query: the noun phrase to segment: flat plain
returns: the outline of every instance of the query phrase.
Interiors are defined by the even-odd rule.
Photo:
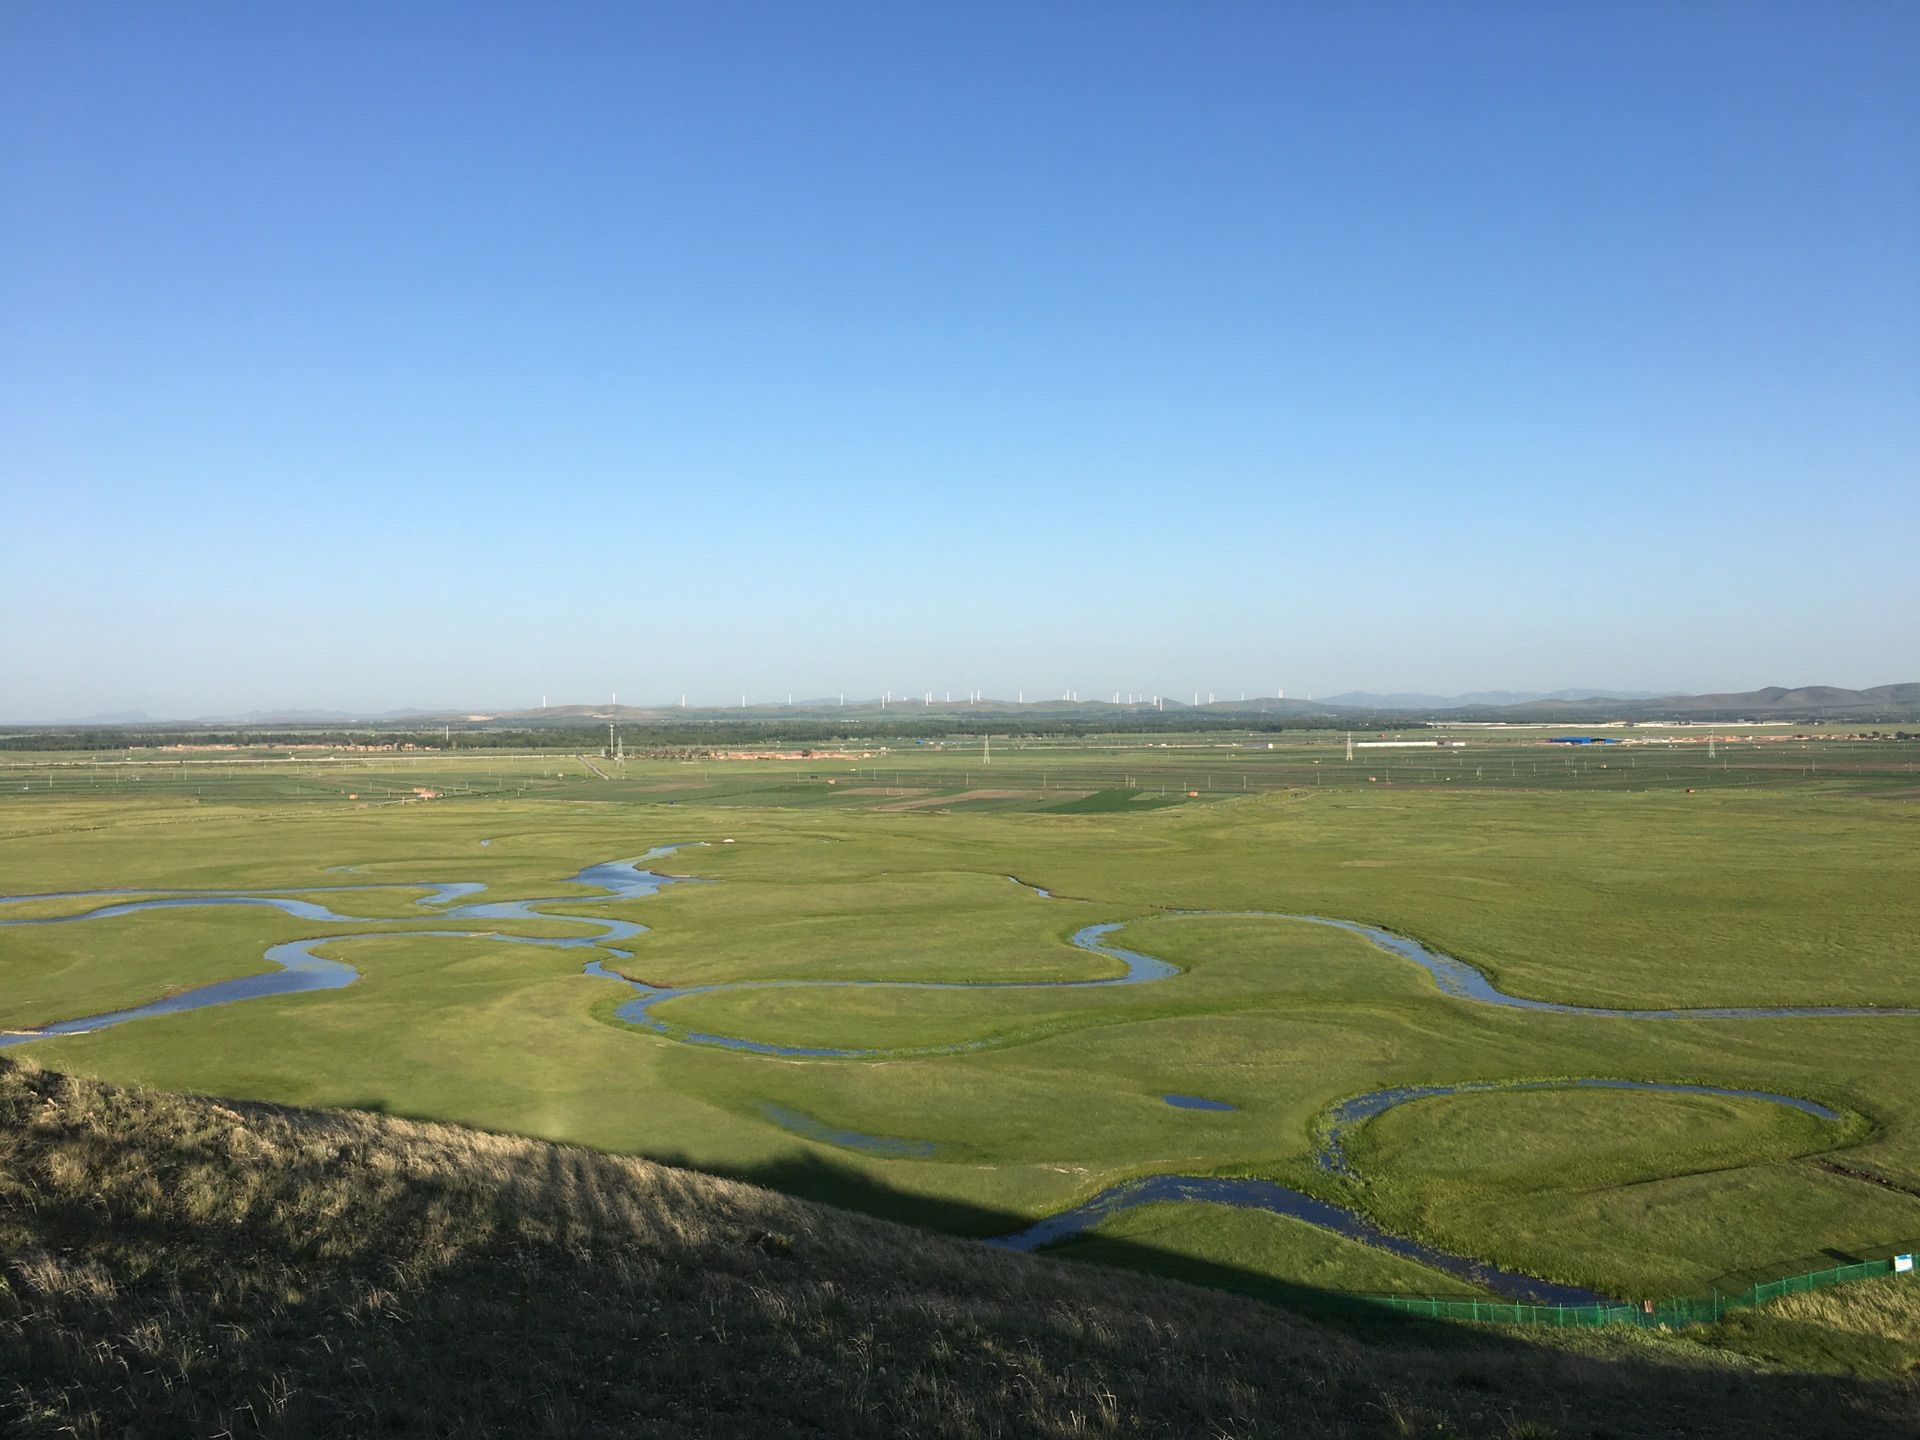
[[[1251,1176],[1275,1180],[1449,1251],[1621,1298],[1681,1294],[1912,1246],[1920,1226],[1920,1016],[1633,1018],[1511,1008],[1446,993],[1424,969],[1356,934],[1288,917],[1321,916],[1378,926],[1466,962],[1512,996],[1628,1011],[1779,1006],[1920,1007],[1920,746],[1893,741],[1788,740],[1720,731],[1711,759],[1697,739],[1568,750],[1528,734],[1470,738],[1462,749],[1346,755],[1342,735],[1000,746],[925,746],[790,760],[586,760],[553,754],[30,756],[0,767],[0,895],[0,940],[0,1028],[41,1027],[272,969],[268,946],[320,936],[360,977],[342,989],[245,1000],[16,1046],[39,1065],[123,1084],[440,1120],[672,1162],[968,1237],[1003,1235],[1140,1175]],[[1121,1212],[1059,1251],[1272,1294],[1347,1290],[1461,1293],[1461,1280],[1292,1219],[1184,1202]],[[1490,1090],[1411,1101],[1360,1126],[1346,1142],[1349,1171],[1325,1164],[1329,1115],[1338,1102],[1392,1086],[1605,1079],[1707,1084],[1814,1100],[1834,1119],[1760,1099],[1606,1089]],[[87,919],[90,910],[143,897],[241,889],[324,904],[347,921],[204,903]],[[676,844],[653,868],[700,881],[616,901],[570,876]],[[536,918],[436,919],[431,885],[484,883],[483,901],[540,900]],[[1119,924],[1104,940],[1177,966],[1171,977],[1120,986],[1121,961],[1072,943],[1085,926]],[[582,969],[593,961],[669,994],[639,1024],[618,1014],[633,987]],[[506,936],[592,939],[609,918],[646,926],[636,938],[566,949],[499,942]],[[858,1056],[751,1053],[714,1037]],[[1181,1109],[1165,1096],[1198,1096],[1233,1108]]]

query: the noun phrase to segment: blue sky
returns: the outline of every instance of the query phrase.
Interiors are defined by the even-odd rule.
[[[364,708],[832,693],[1408,689],[1715,688],[1920,679],[1920,9],[1907,4],[973,4],[11,4],[0,18],[0,719],[139,709],[163,717],[282,706]]]

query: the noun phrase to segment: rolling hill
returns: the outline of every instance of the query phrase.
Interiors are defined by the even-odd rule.
[[[185,1435],[1112,1436],[1562,1436],[1910,1436],[1920,1429],[1920,1392],[1913,1380],[1783,1372],[1716,1345],[1714,1335],[1471,1331],[1388,1319],[1321,1321],[1253,1300],[1088,1265],[1008,1254],[651,1162],[356,1112],[312,1112],[129,1091],[0,1061],[0,1432],[23,1436]],[[1892,1291],[1901,1318],[1911,1328],[1912,1293]]]

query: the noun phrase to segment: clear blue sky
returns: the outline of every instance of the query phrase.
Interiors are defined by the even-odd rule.
[[[1727,687],[1920,680],[1920,8],[1908,3],[1261,3],[111,4],[15,0],[0,25],[0,720],[139,709],[164,717],[277,706],[396,707],[819,693],[1414,689]]]

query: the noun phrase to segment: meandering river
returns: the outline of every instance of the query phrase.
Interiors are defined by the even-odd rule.
[[[471,899],[488,888],[480,882],[396,882],[259,890],[93,890],[0,897],[0,904],[101,898],[109,903],[71,914],[0,920],[0,927],[77,924],[154,910],[255,905],[305,920],[376,927],[392,921],[352,916],[305,897],[400,889],[423,891],[415,903],[449,928],[364,929],[275,944],[264,952],[274,971],[200,986],[136,1006],[0,1034],[0,1049],[81,1034],[140,1020],[272,996],[343,988],[360,977],[354,965],[314,953],[336,942],[385,936],[453,937],[602,953],[582,967],[586,973],[626,984],[636,993],[614,1011],[620,1020],[675,1042],[785,1058],[902,1058],[955,1052],[993,1044],[992,1037],[940,1046],[890,1050],[789,1044],[675,1028],[655,1012],[669,1001],[697,995],[761,988],[882,988],[925,991],[1079,989],[1159,983],[1180,975],[1177,965],[1111,942],[1124,920],[1085,925],[1071,936],[1072,944],[1120,964],[1119,974],[1083,980],[958,982],[842,980],[763,980],[666,987],[641,983],[611,967],[634,956],[618,945],[646,932],[637,922],[541,910],[645,897],[685,879],[644,868],[683,847],[669,844],[635,858],[590,865],[568,879],[601,892],[490,902]],[[1156,1175],[1122,1183],[991,1245],[1031,1251],[1087,1231],[1123,1209],[1171,1201],[1200,1201],[1254,1208],[1293,1218],[1434,1267],[1508,1297],[1544,1303],[1587,1303],[1606,1299],[1592,1291],[1539,1279],[1386,1232],[1354,1209],[1268,1181],[1254,1178]],[[1920,1015],[1920,1007],[1762,1006],[1632,1009],[1571,1005],[1508,994],[1468,963],[1380,927],[1303,913],[1176,910],[1167,913],[1190,918],[1255,918],[1340,928],[1426,970],[1443,993],[1468,1001],[1525,1010],[1608,1019],[1663,1021]],[[1395,1106],[1437,1096],[1524,1089],[1599,1087],[1748,1099],[1790,1107],[1829,1122],[1843,1117],[1817,1101],[1780,1093],[1685,1083],[1596,1077],[1396,1087],[1338,1101],[1328,1112],[1317,1163],[1334,1176],[1353,1175],[1344,1145],[1356,1127]],[[861,1135],[770,1104],[762,1117],[811,1139],[898,1159],[935,1156],[932,1142]],[[504,921],[562,921],[587,927],[594,933],[561,937],[517,936],[476,925]],[[1167,1095],[1167,1103],[1202,1112],[1232,1110],[1234,1106],[1205,1096]],[[1013,880],[1043,899],[1049,891]]]

